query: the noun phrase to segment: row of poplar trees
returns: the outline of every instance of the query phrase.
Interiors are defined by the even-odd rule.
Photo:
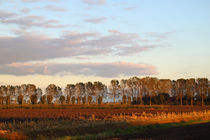
[[[74,84],[68,84],[63,91],[60,87],[53,84],[50,84],[46,89],[46,93],[43,95],[40,88],[29,88],[30,98],[30,104],[38,104],[36,103],[44,104],[58,103],[65,104],[90,104],[93,102],[100,104],[102,104],[104,99],[106,99],[106,102],[114,102],[112,103],[120,102],[123,104],[150,104],[148,105],[157,104],[186,104],[186,105],[190,104],[192,105],[200,101],[203,106],[209,97],[210,89],[209,82],[207,78],[200,78],[180,79],[176,80],[164,79],[160,79],[153,77],[146,77],[142,78],[136,77],[132,77],[128,79],[116,80],[111,80],[110,84],[108,87],[100,81],[83,83],[82,82]],[[17,98],[17,103],[22,104],[25,96],[29,95],[26,90],[23,94],[21,91],[16,94],[15,98]],[[0,103],[3,103],[3,100],[5,100],[6,104],[9,104],[10,96],[1,95],[5,89],[1,85],[0,90]]]

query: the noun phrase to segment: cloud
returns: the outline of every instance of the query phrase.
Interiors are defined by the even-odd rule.
[[[144,75],[153,75],[157,74],[157,70],[155,66],[147,64],[138,63],[118,62],[114,62],[112,63],[46,63],[48,64],[42,63],[34,63],[36,64],[30,63],[16,63],[10,64],[4,67],[0,67],[0,74],[21,75],[31,75],[35,74],[46,75],[58,75],[62,76],[67,75],[75,75],[94,76],[105,77],[107,78],[123,76],[128,76],[139,75],[137,76]]]
[[[112,55],[134,55],[139,53],[145,51],[161,46],[161,44],[151,44],[154,42],[148,42],[140,38],[138,34],[134,33],[112,33],[105,35],[103,35],[97,32],[83,32],[85,33],[67,31],[61,36],[57,38],[52,38],[46,35],[39,34],[31,32],[27,32],[20,30],[16,32],[16,36],[10,37],[0,37],[0,64],[8,64],[16,62],[39,61],[58,58],[80,57]]]
[[[47,1],[54,2],[60,2],[62,0],[22,0],[22,2],[32,3],[35,2],[43,2]]]
[[[105,17],[101,17],[97,18],[93,18],[85,19],[86,22],[97,24],[106,22],[107,18]]]
[[[48,5],[43,8],[50,11],[63,12],[67,11],[68,10],[62,7],[52,5]]]
[[[82,0],[83,3],[90,5],[105,5],[106,4],[106,0]]]
[[[28,8],[22,8],[21,11],[23,13],[29,13],[30,11],[30,9]]]
[[[0,21],[5,19],[15,17],[17,14],[5,11],[0,10]]]
[[[146,35],[154,38],[163,39],[167,39],[169,35],[174,33],[174,31],[169,32],[162,33],[154,32],[148,32],[144,34]]]
[[[53,28],[61,28],[66,27],[58,22],[60,21],[49,19],[44,18],[46,17],[40,16],[32,16],[34,15],[26,16],[22,16],[20,17],[13,13],[9,13],[5,12],[1,11],[3,12],[0,12],[0,23],[7,24],[14,24],[18,25],[22,28],[36,27]]]
[[[122,33],[120,31],[116,30],[107,30],[111,33],[117,33],[115,34]]]
[[[124,10],[131,11],[136,9],[136,7],[128,7],[123,9],[126,9]]]
[[[156,45],[141,45],[143,46],[136,45],[132,45],[134,46],[129,47],[131,46],[127,47],[129,46],[119,46],[118,48],[119,50],[118,55],[122,56],[125,55],[123,56],[130,55],[131,55],[142,52],[152,49],[153,49],[157,47]],[[160,48],[160,45],[159,46]]]

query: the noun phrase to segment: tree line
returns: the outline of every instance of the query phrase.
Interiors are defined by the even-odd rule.
[[[142,105],[167,104],[192,105],[197,104],[203,105],[206,104],[210,104],[210,83],[207,78],[197,78],[183,79],[183,78],[175,80],[165,79],[159,79],[155,77],[146,77],[142,78],[136,77],[132,77],[128,79],[115,80],[111,80],[109,87],[99,81],[83,83],[81,82],[74,84],[67,84],[64,90],[58,86],[52,84],[48,85],[44,94],[41,89],[32,84],[25,84],[18,86],[14,86],[10,85],[4,86],[5,85],[0,86],[0,104],[91,104],[93,103],[102,104],[104,100],[107,102],[112,102],[114,103],[119,102],[122,104],[140,104]]]

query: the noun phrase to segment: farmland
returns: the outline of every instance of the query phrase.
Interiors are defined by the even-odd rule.
[[[113,106],[103,105],[99,106],[95,105],[84,107],[86,106],[64,106],[66,105],[60,106],[53,105],[51,106],[34,106],[30,105],[32,106],[24,106],[23,105],[21,109],[12,108],[14,109],[0,109],[1,114],[0,115],[0,119],[3,120],[7,121],[12,120],[28,120],[26,119],[32,120],[53,119],[64,119],[75,120],[79,120],[94,119],[92,118],[99,120],[106,120],[110,118],[110,116],[115,116],[126,115],[131,116],[135,114],[137,115],[141,115],[142,113],[155,115],[159,113],[167,113],[165,114],[172,113],[177,113],[196,112],[201,111],[210,110],[210,106],[198,106],[192,107],[182,106],[184,107],[178,106],[125,106],[120,107],[120,105]],[[52,109],[47,109],[46,107],[50,108]]]
[[[183,137],[190,138],[205,138],[207,134],[205,130],[209,128],[210,118],[210,109],[209,82],[207,78],[187,79],[169,80],[171,79],[160,79],[152,77],[139,78],[137,77],[132,77],[127,80],[123,79],[119,82],[118,80],[111,80],[109,87],[100,81],[83,83],[69,84],[63,89],[57,85],[51,84],[46,87],[45,93],[39,88],[32,84],[26,84],[13,86],[9,85],[0,87],[0,137],[4,139],[81,139],[104,139],[121,138],[119,139],[145,138],[170,139],[182,134],[183,129],[187,130]],[[195,129],[187,129],[190,127],[195,128],[195,125],[200,127],[199,136],[194,133]],[[168,135],[164,133],[168,131]]]
[[[91,105],[87,106],[79,105],[20,105],[1,106],[0,113],[0,137],[11,139],[17,138],[22,139],[50,139],[54,138],[67,139],[73,138],[74,139],[105,139],[117,137],[122,138],[130,136],[138,137],[142,137],[143,133],[152,133],[153,129],[160,131],[160,129],[180,129],[175,127],[183,126],[195,123],[203,123],[208,124],[210,117],[210,106],[159,106],[127,105],[114,104],[110,105]]]

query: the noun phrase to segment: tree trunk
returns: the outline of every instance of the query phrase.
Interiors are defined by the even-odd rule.
[[[150,107],[152,105],[151,100],[151,95],[150,98]]]
[[[114,92],[114,105],[115,103],[115,90]]]
[[[140,101],[141,103],[139,104],[143,105],[142,95],[141,97],[140,95]]]
[[[188,98],[186,98],[186,105],[188,105]]]
[[[88,97],[86,93],[85,98],[86,96],[85,104],[88,105]]]
[[[202,97],[202,107],[204,105],[203,96]]]
[[[193,106],[193,98],[191,96],[191,106]]]
[[[180,96],[180,105],[182,105],[182,96]]]
[[[139,104],[143,105],[143,102],[141,92],[142,94],[140,87],[139,89],[139,93],[140,101],[141,103]]]

